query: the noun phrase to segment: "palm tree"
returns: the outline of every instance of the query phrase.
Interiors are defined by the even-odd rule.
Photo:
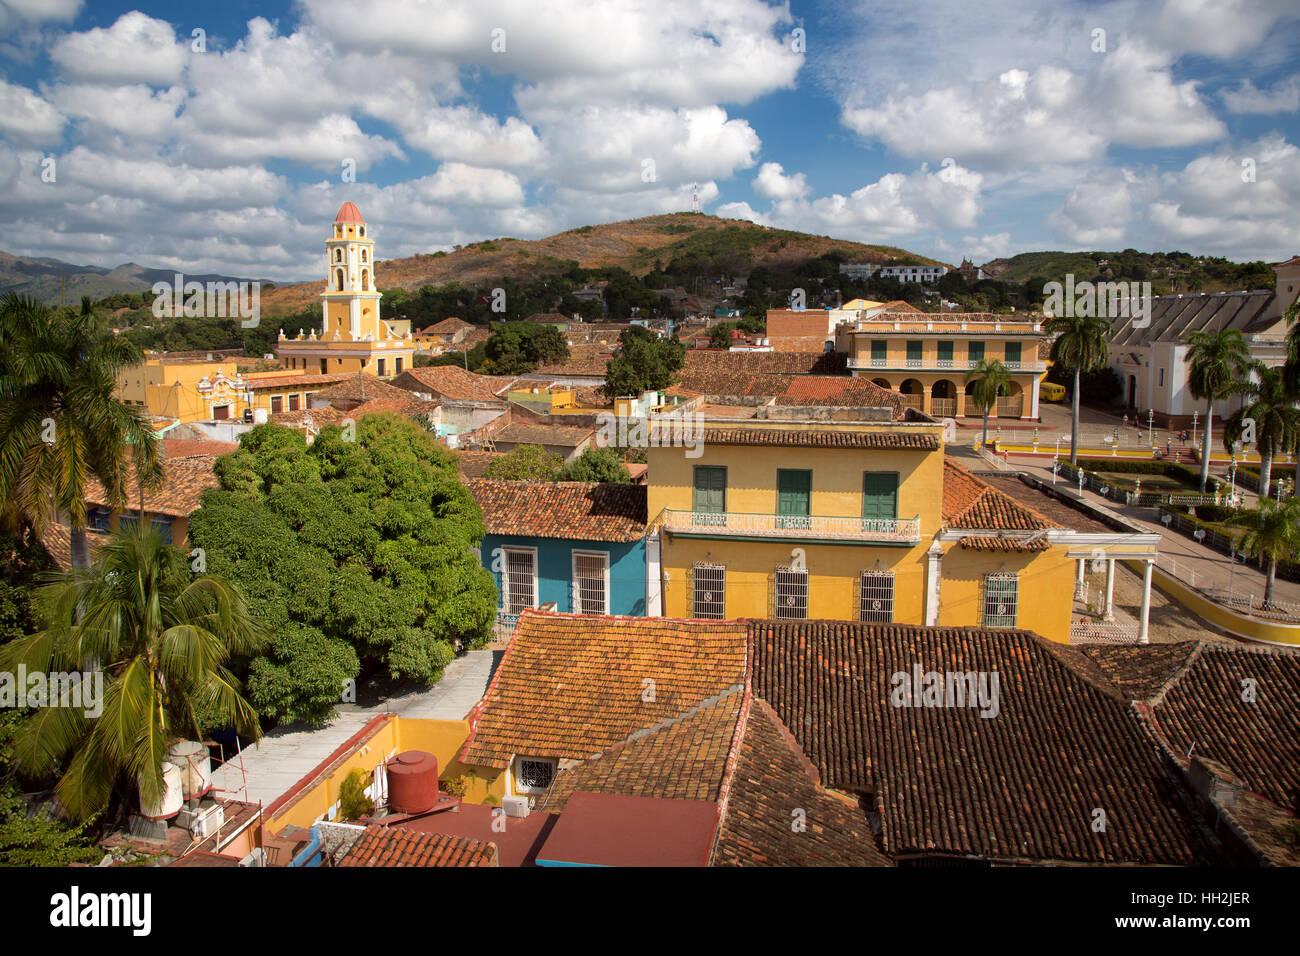
[[[228,724],[256,740],[261,734],[254,709],[242,698],[240,684],[226,667],[230,658],[256,653],[262,640],[240,594],[222,578],[208,575],[192,576],[186,554],[143,527],[113,535],[100,550],[96,566],[57,573],[38,592],[46,629],[11,642],[0,651],[0,668],[14,673],[21,663],[29,673],[104,673],[102,713],[94,720],[80,708],[54,705],[39,708],[19,726],[13,750],[22,769],[32,774],[61,773],[55,792],[64,810],[81,822],[106,808],[115,785],[138,782],[145,801],[156,801],[163,792],[163,766],[173,742],[189,737],[202,740],[204,718],[216,725]]]
[[[1213,403],[1226,395],[1229,387],[1244,375],[1250,360],[1247,346],[1241,332],[1236,329],[1223,329],[1217,332],[1202,330],[1191,333],[1188,338],[1189,348],[1187,353],[1189,390],[1194,398],[1207,401],[1200,478],[1200,491],[1204,494],[1208,480],[1211,442]]]
[[[1295,555],[1300,548],[1300,499],[1293,496],[1280,503],[1262,497],[1256,508],[1238,512],[1228,519],[1231,525],[1245,529],[1237,547],[1257,560],[1267,561],[1264,605],[1266,609],[1273,606],[1277,564],[1280,559]]]
[[[135,479],[143,488],[153,487],[163,478],[157,439],[143,411],[117,400],[115,390],[120,370],[139,361],[139,349],[102,329],[94,315],[73,315],[61,310],[53,311],[29,298],[9,294],[0,303],[0,339],[7,347],[0,351],[0,498],[7,502],[9,520],[31,525],[38,533],[55,514],[67,513],[71,529],[71,557],[74,568],[89,565],[85,496],[89,479],[98,479],[115,508],[126,503],[127,462],[133,460]]]
[[[1011,372],[999,359],[982,359],[967,372],[964,380],[966,384],[976,380],[969,396],[983,412],[983,423],[981,447],[987,444],[987,426],[989,412],[1012,379]]]
[[[1300,325],[1297,321],[1300,317],[1300,298],[1288,307],[1283,317],[1288,330],[1286,340],[1287,358],[1282,368],[1287,387],[1294,395],[1300,397]],[[1300,490],[1300,441],[1295,448],[1296,461],[1294,490]]]
[[[1077,466],[1080,418],[1081,377],[1083,373],[1106,367],[1108,359],[1109,324],[1104,318],[1091,316],[1057,316],[1050,319],[1044,327],[1048,333],[1059,333],[1054,347],[1059,361],[1074,370],[1074,382],[1072,406],[1072,426],[1070,460],[1071,465]]]
[[[1284,370],[1255,360],[1246,370],[1253,378],[1231,383],[1226,394],[1244,396],[1246,403],[1226,421],[1223,438],[1225,449],[1231,453],[1233,444],[1247,432],[1247,422],[1253,422],[1254,438],[1261,457],[1259,492],[1261,499],[1269,496],[1272,464],[1277,453],[1293,444],[1300,435],[1300,409],[1296,408],[1297,394],[1289,388]]]

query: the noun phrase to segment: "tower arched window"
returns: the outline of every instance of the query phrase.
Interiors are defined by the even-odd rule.
[[[369,291],[368,270],[363,269],[361,275],[361,283],[362,291]]]
[[[361,252],[361,261],[364,263],[368,262],[368,251],[364,249]]]
[[[336,272],[336,281],[337,291],[344,291],[344,270],[339,268]]]
[[[359,233],[360,237],[364,237],[365,235],[365,229],[364,225],[363,225],[359,227]]]
[[[334,262],[343,262],[343,254],[341,248],[336,248],[334,254]]]

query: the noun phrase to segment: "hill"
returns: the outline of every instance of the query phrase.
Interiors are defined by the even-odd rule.
[[[580,227],[538,240],[496,239],[471,244],[450,253],[421,254],[409,258],[376,261],[377,280],[381,289],[403,288],[414,291],[424,286],[457,283],[470,288],[503,277],[529,282],[575,269],[621,268],[639,277],[675,261],[688,262],[697,274],[747,275],[756,265],[779,271],[792,270],[827,253],[838,252],[848,261],[897,262],[901,264],[941,264],[897,247],[857,243],[694,213],[678,213]],[[262,310],[269,316],[293,314],[318,303],[323,279],[281,287],[262,294]]]
[[[1151,281],[1156,294],[1167,292],[1213,292],[1268,289],[1275,287],[1275,275],[1265,262],[1238,263],[1219,257],[1194,256],[1183,252],[1144,253],[1129,249],[1118,252],[1071,252],[1051,251],[1023,253],[1010,258],[992,260],[981,267],[987,276],[999,281],[1021,285],[1031,280],[1062,281],[1067,274],[1073,274],[1075,281],[1122,280]]]
[[[96,300],[118,293],[138,293],[148,290],[158,281],[172,282],[176,270],[148,268],[132,262],[111,269],[90,265],[77,265],[53,258],[33,258],[14,256],[0,251],[0,292],[11,291],[21,295],[29,295],[48,305],[58,305],[61,300],[73,305],[85,294]],[[186,280],[204,282],[252,281],[213,274],[193,275],[186,273]]]

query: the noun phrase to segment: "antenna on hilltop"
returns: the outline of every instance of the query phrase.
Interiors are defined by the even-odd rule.
[[[698,193],[698,182],[693,183],[692,208],[692,213],[699,213],[700,209]]]

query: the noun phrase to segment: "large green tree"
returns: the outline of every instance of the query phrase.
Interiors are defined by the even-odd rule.
[[[649,390],[666,388],[671,385],[684,362],[685,348],[675,339],[662,339],[642,326],[632,325],[621,332],[619,353],[608,362],[603,392],[610,398],[641,394]]]
[[[987,444],[987,426],[989,413],[1012,380],[1011,371],[998,359],[982,359],[965,374],[965,384],[975,383],[969,394],[970,399],[982,412],[983,422],[981,448]]]
[[[492,479],[545,481],[554,480],[557,474],[564,466],[564,459],[558,454],[546,451],[541,445],[520,445],[509,452],[492,460],[482,473],[482,477]]]
[[[1070,459],[1071,465],[1077,465],[1078,455],[1082,377],[1084,373],[1105,367],[1108,357],[1109,323],[1103,318],[1092,316],[1054,316],[1045,324],[1047,333],[1058,335],[1053,349],[1058,361],[1072,369],[1074,381],[1072,392],[1071,440]]]
[[[485,360],[480,371],[489,374],[513,375],[530,372],[543,365],[559,363],[569,358],[569,349],[564,337],[556,327],[542,323],[508,322],[496,327],[485,345]]]
[[[103,673],[103,696],[97,705],[70,707],[50,699],[19,726],[12,750],[21,771],[34,776],[58,772],[57,799],[73,820],[85,820],[107,807],[115,787],[133,788],[137,782],[144,800],[155,802],[163,792],[163,767],[173,743],[181,739],[201,739],[208,729],[227,725],[256,740],[261,734],[256,716],[228,664],[258,651],[261,640],[240,594],[220,576],[194,573],[188,555],[142,527],[114,535],[101,548],[95,565],[58,574],[39,594],[45,629],[0,648],[0,670],[16,673],[21,665],[29,673]]]
[[[558,476],[558,480],[565,481],[596,482],[626,484],[631,482],[630,474],[621,459],[618,450],[612,447],[595,448],[590,447],[573,462],[565,466]]]
[[[1235,442],[1243,439],[1254,440],[1261,458],[1259,482],[1259,494],[1262,499],[1269,496],[1272,466],[1277,454],[1295,444],[1300,435],[1300,409],[1296,408],[1297,395],[1289,386],[1287,375],[1281,367],[1269,367],[1264,362],[1254,361],[1247,370],[1249,377],[1232,383],[1226,394],[1242,396],[1244,405],[1224,422],[1224,448],[1231,452]]]
[[[219,488],[208,490],[188,526],[191,542],[205,551],[209,569],[239,584],[268,634],[268,653],[251,662],[248,682],[251,699],[261,714],[281,722],[327,720],[349,682],[373,673],[432,682],[440,678],[457,645],[475,645],[487,639],[497,603],[494,582],[472,551],[483,535],[481,512],[458,477],[455,462],[424,429],[392,415],[369,415],[347,430],[327,426],[308,448],[301,434],[276,425],[260,425],[241,437],[241,449],[218,460]]]
[[[141,360],[137,348],[99,325],[95,316],[48,309],[32,299],[8,293],[0,305],[0,435],[0,505],[10,526],[29,524],[38,530],[59,514],[66,515],[71,528],[71,557],[74,568],[89,565],[85,497],[90,479],[97,479],[118,507],[126,503],[128,477],[131,473],[148,488],[163,478],[157,438],[142,409],[124,404],[115,395],[120,370]]]
[[[1192,332],[1188,338],[1189,347],[1187,353],[1189,389],[1193,397],[1206,402],[1199,490],[1204,494],[1208,481],[1214,401],[1225,398],[1234,383],[1243,377],[1250,361],[1249,352],[1241,332],[1236,329],[1223,329],[1216,332],[1205,330]]]

